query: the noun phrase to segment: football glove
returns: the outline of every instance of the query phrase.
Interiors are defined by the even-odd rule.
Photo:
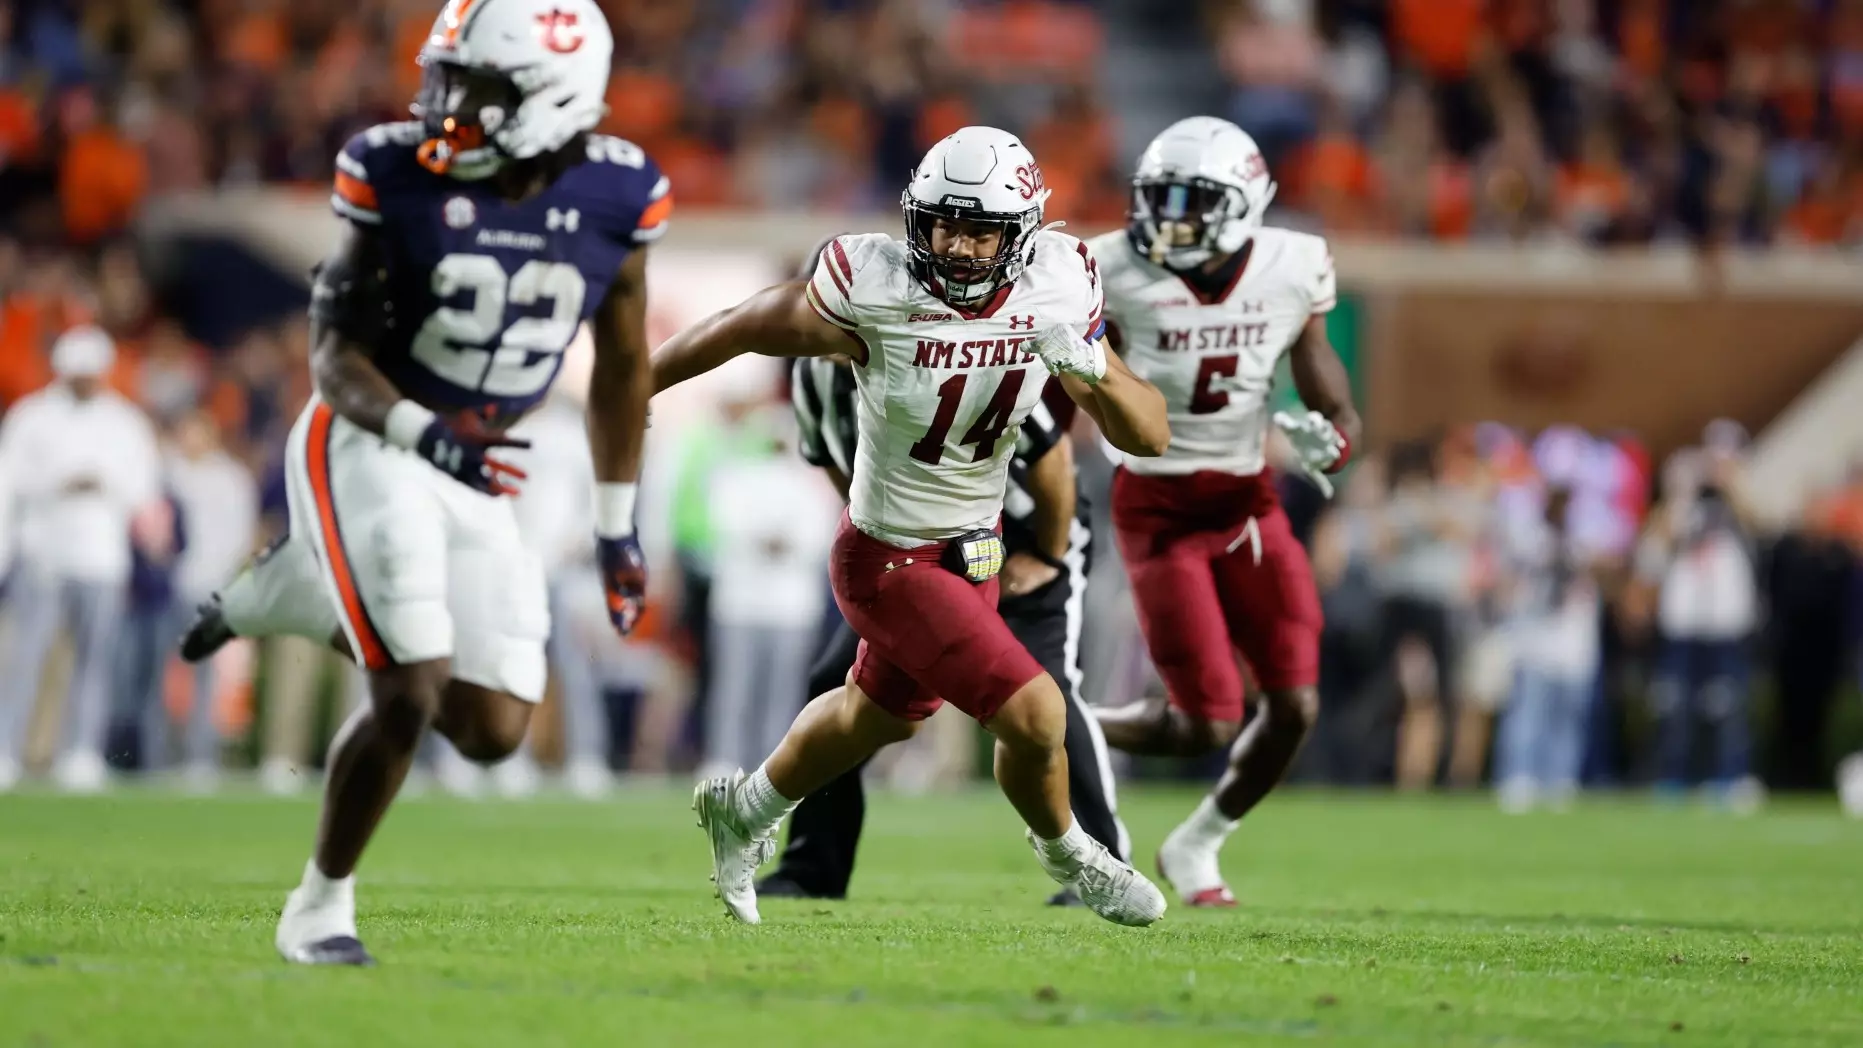
[[[1276,412],[1273,417],[1274,424],[1285,435],[1301,467],[1328,499],[1335,493],[1327,474],[1342,464],[1348,445],[1346,438],[1331,421],[1317,411],[1308,411],[1302,414]]]
[[[508,436],[489,427],[483,415],[468,413],[449,419],[434,415],[408,449],[438,469],[471,488],[495,496],[515,495],[518,490],[516,482],[527,479],[524,471],[491,454],[501,448],[528,449],[530,440]]]
[[[644,556],[635,534],[614,537],[597,537],[597,552],[608,614],[616,630],[625,637],[637,624],[644,610],[646,586],[646,568]]]
[[[1042,361],[1051,374],[1072,376],[1090,384],[1096,384],[1104,375],[1107,368],[1104,343],[1098,340],[1090,342],[1082,338],[1066,325],[1053,325],[1038,333],[1031,349]]]

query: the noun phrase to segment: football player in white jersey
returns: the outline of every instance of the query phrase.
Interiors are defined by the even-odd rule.
[[[1229,770],[1192,816],[1167,837],[1157,856],[1160,873],[1189,905],[1234,905],[1217,863],[1217,853],[1232,828],[1282,777],[1316,718],[1320,605],[1308,561],[1280,506],[1264,454],[1270,423],[1283,430],[1305,469],[1330,493],[1325,475],[1342,467],[1360,431],[1348,377],[1326,336],[1325,317],[1335,300],[1333,264],[1323,238],[1260,225],[1275,188],[1254,140],[1228,121],[1198,116],[1175,123],[1153,140],[1138,163],[1127,227],[1090,244],[1101,266],[1110,336],[1135,373],[1156,385],[1168,400],[1172,440],[1162,457],[1127,459],[1114,475],[1112,515],[1149,651],[1168,689],[1168,700],[1099,710],[1108,744],[1136,753],[1191,756],[1233,744]],[[1270,416],[1269,399],[1277,364],[1285,353],[1306,412]],[[1245,686],[1238,649],[1263,694],[1257,718],[1242,732]]]
[[[746,351],[788,357],[846,355],[855,365],[860,421],[848,512],[833,548],[829,573],[838,605],[863,642],[847,683],[811,701],[772,755],[754,773],[700,783],[693,805],[710,837],[718,894],[735,918],[758,922],[753,874],[774,853],[774,832],[797,802],[888,744],[904,740],[947,699],[996,735],[995,778],[1024,821],[1042,869],[1103,917],[1127,925],[1149,925],[1164,913],[1163,893],[1081,830],[1069,809],[1063,693],[994,612],[1003,549],[997,530],[1017,428],[1036,405],[1052,372],[1117,447],[1136,456],[1158,455],[1170,441],[1162,396],[1103,350],[1100,277],[1084,243],[1043,227],[1044,182],[1033,158],[1016,136],[990,127],[967,127],[932,147],[902,195],[906,241],[878,233],[831,240],[811,279],[776,286],[673,337],[653,357],[655,391],[703,373]]]

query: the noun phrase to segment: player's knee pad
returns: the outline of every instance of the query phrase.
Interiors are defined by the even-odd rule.
[[[547,676],[547,661],[545,636],[515,636],[503,633],[474,633],[461,635],[459,652],[454,658],[454,675],[456,679],[509,695],[528,703],[537,703],[542,700]]]
[[[374,626],[395,662],[405,664],[444,658],[454,652],[454,621],[449,612],[446,549],[444,540],[430,534],[431,529],[415,526],[417,515],[383,512],[367,530],[369,573],[359,582],[365,589],[363,596]]]

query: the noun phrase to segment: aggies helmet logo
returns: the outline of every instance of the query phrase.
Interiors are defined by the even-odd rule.
[[[586,37],[579,27],[579,17],[576,13],[553,9],[536,17],[542,42],[547,49],[558,54],[571,54],[581,47]]]

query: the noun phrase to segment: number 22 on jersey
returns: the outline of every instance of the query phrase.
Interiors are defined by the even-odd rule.
[[[441,305],[428,316],[412,342],[411,355],[437,376],[461,388],[501,397],[525,397],[540,392],[555,372],[555,356],[563,352],[575,335],[586,294],[586,282],[574,265],[531,258],[512,275],[491,255],[457,253],[444,256],[432,271],[432,293],[442,301],[467,293],[470,301],[461,306]],[[506,324],[508,306],[528,307],[546,299],[552,304],[547,315],[521,317]]]

